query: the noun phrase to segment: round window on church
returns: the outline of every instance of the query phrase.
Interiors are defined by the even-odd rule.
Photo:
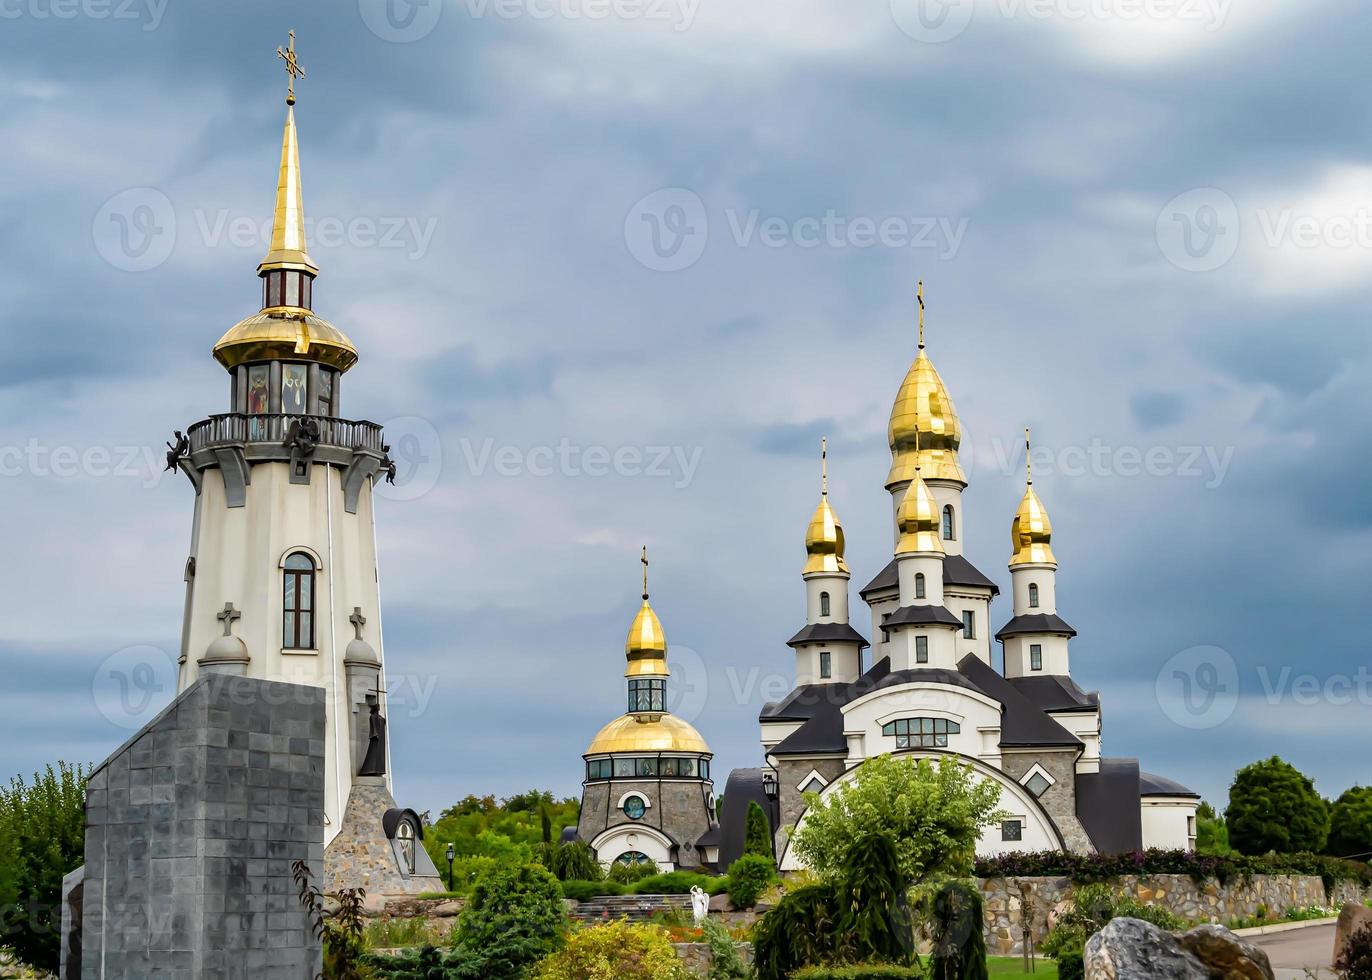
[[[633,820],[639,820],[646,814],[646,802],[641,796],[631,795],[623,802],[623,811],[626,816]]]

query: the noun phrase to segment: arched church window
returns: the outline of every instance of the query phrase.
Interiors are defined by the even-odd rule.
[[[882,729],[883,735],[895,736],[897,749],[920,748],[947,748],[950,734],[960,734],[960,723],[940,718],[909,718],[886,723]]]
[[[924,573],[917,573],[915,577],[915,598],[922,599],[926,597],[926,579]]]
[[[954,513],[951,505],[945,505],[942,514],[942,535],[945,540],[954,540]]]
[[[407,873],[413,875],[416,869],[416,841],[414,828],[408,819],[400,821],[396,831],[396,836]]]
[[[282,646],[286,649],[314,649],[315,569],[312,558],[300,551],[289,555],[284,563],[283,582],[283,635]]]
[[[1039,588],[1037,583],[1030,583],[1028,587],[1028,604],[1030,608],[1038,608],[1039,604]]]
[[[651,863],[651,859],[646,854],[636,851],[630,851],[622,854],[615,859],[615,863],[622,865],[630,866],[645,865]]]
[[[820,592],[820,615],[826,617],[831,615],[830,608],[831,610],[830,594],[827,592]]]

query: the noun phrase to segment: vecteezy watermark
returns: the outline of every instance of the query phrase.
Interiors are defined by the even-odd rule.
[[[1217,727],[1229,719],[1236,709],[1239,699],[1239,675],[1236,661],[1228,652],[1218,646],[1195,646],[1177,653],[1163,665],[1156,679],[1155,690],[1158,703],[1166,716],[1180,727],[1199,730]]]
[[[689,31],[702,0],[462,0],[468,14],[474,18],[492,17],[505,20],[526,19],[544,21],[556,19],[575,21],[599,21],[616,20],[666,23],[676,32]]]
[[[557,444],[526,447],[507,445],[496,446],[490,437],[477,442],[465,437],[460,442],[464,462],[472,476],[482,477],[489,471],[506,478],[528,477],[543,478],[552,476],[602,478],[611,476],[633,478],[672,479],[674,489],[684,489],[692,483],[703,454],[703,446],[690,447],[659,445],[623,445],[616,447],[597,445],[575,445],[565,436]]]
[[[404,501],[414,500],[426,495],[437,483],[443,470],[443,447],[438,432],[428,420],[418,417],[406,416],[388,420],[383,427],[390,468],[378,474],[375,487],[375,494],[389,500]]]
[[[829,208],[821,214],[792,217],[765,214],[759,209],[726,208],[722,213],[730,242],[737,248],[861,249],[878,248],[932,250],[939,260],[955,258],[966,235],[970,220],[964,217],[895,215],[878,216],[848,215]],[[712,222],[702,199],[688,188],[662,188],[638,199],[625,216],[623,234],[628,251],[641,265],[654,271],[671,272],[689,268],[699,260],[708,244]]]
[[[86,19],[100,21],[137,22],[145,33],[159,28],[169,0],[0,0],[0,19],[9,20],[28,19],[37,21]]]
[[[966,30],[976,12],[1003,20],[1060,20],[1065,22],[1112,21],[1127,23],[1148,21],[1190,24],[1208,32],[1219,30],[1227,20],[1233,0],[889,0],[891,15],[901,31],[916,40],[927,43],[942,43],[956,38]]]
[[[177,665],[175,659],[164,650],[150,645],[134,645],[119,650],[106,657],[97,669],[92,679],[92,696],[98,711],[115,726],[130,730],[140,729],[171,701],[176,692],[177,680]]]
[[[1196,445],[1154,445],[1145,447],[1134,445],[1110,445],[1094,437],[1089,444],[1060,446],[1036,444],[1032,447],[1030,459],[1034,475],[1056,474],[1072,478],[1091,477],[1125,477],[1179,478],[1202,480],[1205,489],[1214,489],[1221,485],[1232,463],[1235,446],[1220,447]],[[1023,443],[997,438],[990,439],[987,453],[973,453],[976,460],[988,459],[995,472],[1009,476],[1021,472],[1024,464]]]
[[[227,208],[210,212],[196,208],[180,214],[165,193],[154,188],[141,187],[120,192],[104,202],[92,222],[92,236],[97,251],[112,267],[129,272],[143,272],[159,267],[173,254],[179,239],[184,242],[188,237],[207,248],[230,247],[247,251],[266,251],[271,241],[273,219],[232,214]],[[305,217],[304,225],[312,251],[343,248],[403,251],[407,260],[420,261],[426,256],[438,224],[438,217],[356,215],[349,217]]]
[[[98,445],[81,448],[66,445],[50,446],[33,437],[21,445],[0,445],[0,478],[28,477],[67,479],[89,478],[96,479],[137,479],[145,490],[158,485],[167,473],[165,466],[165,453],[152,446],[110,446]]]
[[[1227,265],[1239,248],[1242,231],[1238,206],[1230,195],[1217,188],[1205,187],[1189,190],[1171,199],[1160,211],[1155,224],[1155,237],[1162,255],[1177,268],[1190,272],[1210,272]]]
[[[429,35],[437,26],[441,18],[445,0],[358,0],[359,12],[364,23],[373,34],[382,40],[394,43],[412,43]]]

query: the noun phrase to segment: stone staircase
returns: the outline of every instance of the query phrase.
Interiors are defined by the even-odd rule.
[[[619,896],[605,896],[589,899],[578,904],[570,913],[572,920],[586,922],[603,920],[614,921],[625,918],[632,922],[646,922],[656,913],[671,909],[684,911],[688,917],[691,913],[691,900],[689,895],[623,895]]]

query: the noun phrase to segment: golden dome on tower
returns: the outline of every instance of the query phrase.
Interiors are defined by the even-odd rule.
[[[280,307],[263,310],[241,321],[222,336],[213,349],[214,356],[225,367],[231,369],[248,362],[280,359],[313,361],[345,372],[355,365],[358,359],[357,349],[346,335],[331,323],[307,309]]]
[[[821,499],[807,528],[805,542],[807,558],[802,574],[822,573],[849,574],[849,569],[845,560],[845,542],[843,529],[829,501],[827,494],[827,440],[822,440],[822,484]]]
[[[663,714],[652,720],[631,714],[618,717],[603,727],[586,750],[585,755],[637,752],[674,752],[710,754],[709,746],[695,728],[687,722],[670,714]]]
[[[1013,553],[1009,563],[1011,567],[1028,564],[1057,564],[1051,547],[1052,527],[1047,511],[1033,488],[1029,459],[1028,432],[1026,428],[1026,489],[1012,523],[1011,533]]]
[[[647,583],[648,560],[644,546],[641,560],[643,567],[643,584],[642,605],[631,624],[626,640],[625,649],[628,665],[624,677],[648,675],[668,677],[669,673],[666,657],[667,646],[661,623],[650,604]]]
[[[940,514],[938,506],[917,468],[914,472],[913,481],[908,487],[897,511],[897,525],[900,535],[895,551],[896,554],[925,553],[943,553],[945,549],[940,534]]]
[[[955,408],[944,383],[925,351],[923,336],[923,303],[921,282],[919,295],[919,352],[903,380],[891,412],[888,428],[888,441],[892,455],[892,463],[886,482],[887,489],[912,480],[917,468],[925,479],[948,480],[966,484],[966,479],[957,457],[961,439],[960,423]]]

